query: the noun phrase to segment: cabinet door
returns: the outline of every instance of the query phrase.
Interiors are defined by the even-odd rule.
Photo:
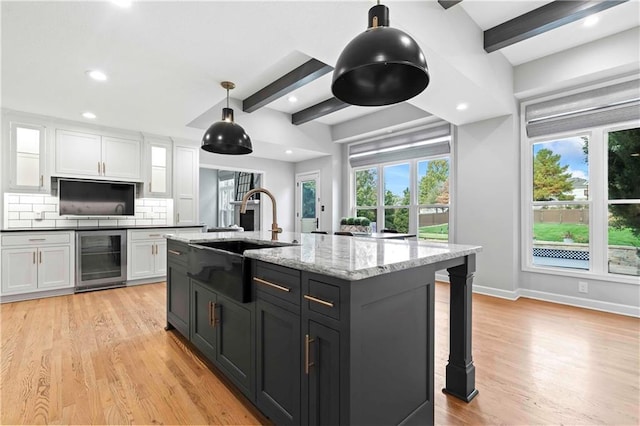
[[[155,276],[161,276],[166,275],[167,265],[167,244],[166,240],[160,240],[155,242]]]
[[[147,172],[147,179],[145,192],[146,196],[166,198],[171,196],[172,158],[172,146],[170,142],[154,141],[148,143],[146,157],[149,162]]]
[[[216,357],[216,342],[217,326],[219,322],[216,293],[201,285],[196,281],[192,280],[191,305],[190,341],[199,349],[213,362]]]
[[[55,168],[57,173],[68,175],[74,175],[89,176],[93,177],[101,175],[101,136],[63,130],[57,130],[56,137]]]
[[[340,423],[340,338],[339,332],[310,319],[307,323],[307,329],[305,335],[305,358],[303,362],[307,362],[308,366],[302,368],[305,370],[304,387],[307,391],[302,393],[307,400],[303,402],[306,410],[305,414],[309,425],[336,425]]]
[[[131,242],[130,246],[131,248],[130,258],[131,260],[130,275],[127,279],[136,279],[150,277],[155,275],[155,263],[156,259],[154,241],[140,241],[136,242]]]
[[[70,261],[70,246],[55,246],[53,247],[46,247],[38,249],[38,288],[43,289],[62,288],[74,286],[71,280]]]
[[[174,149],[174,185],[175,223],[178,225],[196,225],[198,222],[197,212],[198,214],[198,183],[199,169],[198,148],[183,146],[176,146]]]
[[[45,138],[46,130],[44,126],[11,122],[10,127],[10,174],[9,185],[11,189],[15,189],[23,192],[27,191],[34,192],[46,192],[48,188],[47,179],[45,177]]]
[[[167,284],[167,321],[172,325],[185,337],[189,339],[190,289],[190,280],[187,275],[187,267],[172,263],[168,263]]]
[[[35,248],[13,249],[6,249],[2,250],[2,294],[13,293],[28,292],[37,289],[37,249]]]
[[[141,175],[140,171],[141,145],[140,141],[109,137],[102,137],[102,149],[103,175],[107,177],[130,179],[136,180],[140,179]]]
[[[253,364],[253,343],[251,337],[255,335],[253,331],[253,316],[248,304],[240,304],[218,294],[218,299],[216,316],[218,320],[216,356],[216,361],[219,366],[238,387],[247,395],[251,397],[253,393],[251,384],[253,376],[252,368]]]
[[[301,353],[300,316],[295,314],[284,308],[259,298],[256,303],[256,311],[257,321],[256,325],[257,387],[256,404],[275,424],[284,425],[297,425],[301,423],[300,409],[301,379]]]

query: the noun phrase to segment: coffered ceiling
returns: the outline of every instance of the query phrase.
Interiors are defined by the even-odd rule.
[[[219,85],[224,79],[236,82],[236,89],[230,93],[238,124],[250,123],[248,131],[254,141],[254,156],[296,161],[328,154],[332,128],[380,111],[402,111],[391,107],[347,107],[296,126],[291,123],[291,116],[330,98],[331,72],[274,99],[252,112],[242,112],[242,102],[312,58],[332,67],[345,44],[365,29],[367,12],[375,1],[201,1],[135,2],[125,10],[109,2],[56,2],[2,1],[2,108],[80,121],[85,110],[96,113],[95,124],[199,141],[206,124],[219,120],[226,93]],[[598,13],[601,21],[597,27],[585,29],[581,19],[488,53],[483,48],[484,31],[555,2],[464,0],[446,8],[437,1],[388,1],[392,25],[415,37],[427,57],[432,80],[426,91],[407,102],[427,117],[434,115],[459,125],[509,113],[513,107],[513,67],[640,25],[638,0],[627,1]],[[90,69],[101,69],[109,75],[106,83],[89,80],[84,72]],[[258,116],[288,123],[275,131]],[[282,146],[298,148],[292,157],[282,157]],[[462,101],[470,106],[465,112],[455,109]]]

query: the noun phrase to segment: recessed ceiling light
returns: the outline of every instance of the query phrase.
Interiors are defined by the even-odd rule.
[[[589,15],[585,20],[583,25],[586,27],[590,27],[595,25],[599,20],[599,17],[596,15]]]
[[[97,70],[90,70],[86,71],[86,74],[93,79],[99,81],[103,81],[107,80],[107,75],[101,71]]]
[[[297,97],[292,95],[293,96],[289,96],[288,100],[290,103],[294,103],[298,101],[298,98]]]
[[[82,113],[82,115],[84,118],[91,119],[95,119],[96,117],[96,115],[94,113],[90,112],[86,112]]]
[[[127,8],[131,6],[132,2],[131,0],[111,0],[112,2],[113,3],[118,6],[123,8]]]
[[[467,109],[468,108],[468,104],[464,103],[461,103],[456,106],[456,108],[457,110],[462,111]]]
[[[291,154],[294,152],[291,150],[286,150],[285,153],[286,154],[290,155]]]

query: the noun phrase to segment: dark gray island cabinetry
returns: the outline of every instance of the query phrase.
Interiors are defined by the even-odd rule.
[[[243,239],[249,242],[269,242],[271,233],[247,232],[233,235],[218,233],[169,237],[169,249],[182,254],[176,255],[169,251],[169,271],[167,283],[167,326],[175,328],[208,358],[274,423],[286,425],[357,424],[434,424],[434,287],[436,270],[448,269],[451,281],[450,352],[445,392],[467,401],[475,396],[474,368],[471,356],[471,284],[478,247],[427,243],[415,241],[383,241],[361,238],[307,234],[282,234],[280,241],[294,246],[245,250],[243,274],[250,289],[250,300],[242,302],[229,297],[215,288],[217,284],[202,282],[189,275],[177,276],[184,268],[183,250],[189,257],[201,241]],[[188,332],[184,333],[184,298],[177,295],[178,291],[186,292],[189,299],[186,325]]]

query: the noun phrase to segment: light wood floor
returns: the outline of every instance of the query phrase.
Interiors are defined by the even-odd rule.
[[[242,396],[231,390],[194,355],[174,333],[165,331],[165,284],[147,285],[0,305],[1,331],[0,424],[259,424],[269,423]],[[639,424],[640,390],[640,320],[631,318],[525,299],[513,302],[474,294],[473,339],[478,395],[469,405],[441,392],[448,349],[448,284],[437,284],[436,293],[435,419],[437,424]]]

